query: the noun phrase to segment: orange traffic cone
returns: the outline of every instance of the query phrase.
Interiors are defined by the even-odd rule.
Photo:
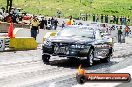
[[[14,38],[13,34],[14,26],[13,28],[13,23],[11,22],[9,27],[8,30],[8,37],[13,38]]]

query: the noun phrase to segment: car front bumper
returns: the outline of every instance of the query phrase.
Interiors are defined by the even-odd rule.
[[[88,52],[90,48],[89,46],[89,48],[81,49],[77,49],[73,48],[75,49],[71,48],[67,48],[69,49],[64,53],[57,53],[54,51],[54,47],[51,47],[43,46],[43,50],[42,48],[43,52],[43,54],[45,54],[55,56],[69,57],[87,57]]]

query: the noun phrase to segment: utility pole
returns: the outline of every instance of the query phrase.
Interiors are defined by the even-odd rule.
[[[7,0],[6,12],[10,14],[10,13],[12,6],[12,0]]]

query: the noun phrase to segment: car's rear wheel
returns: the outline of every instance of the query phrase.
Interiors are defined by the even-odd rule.
[[[50,55],[43,54],[42,57],[43,62],[45,63],[49,63]]]
[[[90,49],[88,53],[87,60],[87,64],[88,66],[92,66],[93,65],[94,55],[94,49]]]

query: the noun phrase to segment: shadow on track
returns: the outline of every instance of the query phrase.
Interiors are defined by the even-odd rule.
[[[112,60],[108,63],[102,63],[102,62],[98,60],[97,62],[97,60],[95,61],[94,62],[93,66],[89,67],[86,62],[86,60],[80,60],[76,59],[73,61],[71,61],[67,59],[63,59],[59,60],[55,60],[51,61],[50,62],[48,65],[61,67],[73,69],[77,69],[80,64],[82,64],[83,68],[85,68],[87,70],[93,70],[100,69],[112,66],[113,65],[120,63]]]

